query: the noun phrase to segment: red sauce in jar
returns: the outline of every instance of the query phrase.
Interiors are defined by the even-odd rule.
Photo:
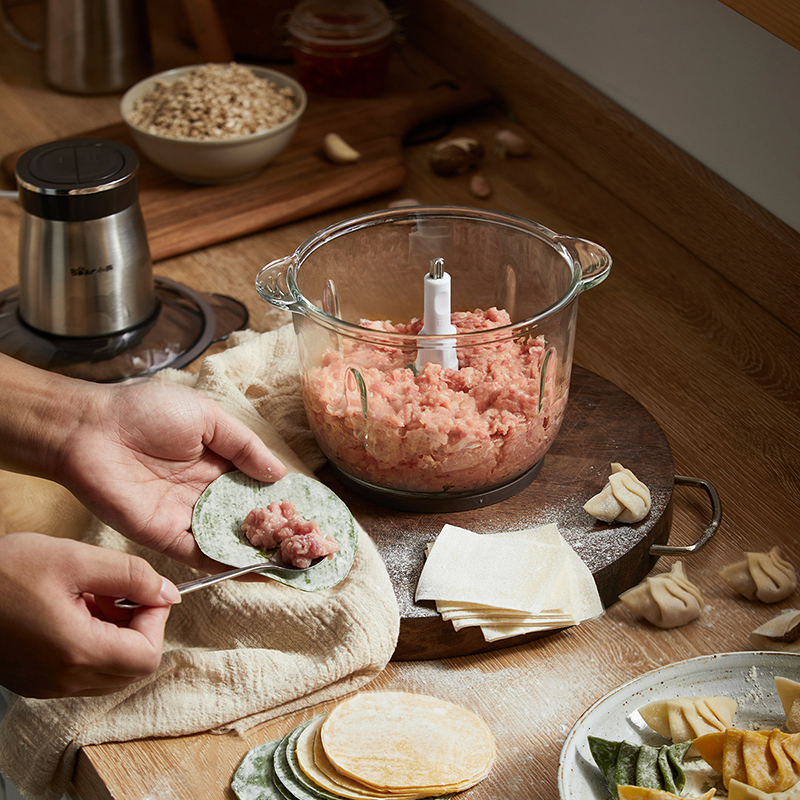
[[[370,97],[379,94],[385,86],[394,31],[394,22],[386,6],[379,0],[304,0],[292,12],[287,26],[298,78],[308,92],[337,97]]]

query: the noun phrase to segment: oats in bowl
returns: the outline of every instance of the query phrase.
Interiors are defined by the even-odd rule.
[[[237,63],[223,64],[212,63],[196,67],[174,81],[158,81],[152,90],[138,98],[129,117],[131,123],[153,134],[175,138],[198,139],[216,139],[253,134],[275,127],[293,115],[296,110],[295,93],[290,86],[279,86],[267,78],[258,77],[248,68]]]
[[[180,68],[157,74],[137,83],[121,99],[120,110],[136,145],[146,157],[168,172],[188,181],[198,183],[217,183],[241,180],[257,173],[281,152],[293,135],[307,102],[305,92],[297,82],[278,71],[256,66],[214,63]]]

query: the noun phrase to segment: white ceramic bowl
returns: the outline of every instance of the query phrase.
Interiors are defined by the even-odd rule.
[[[148,77],[132,86],[123,96],[120,102],[120,112],[138,149],[150,160],[166,171],[187,182],[207,184],[227,183],[246,179],[257,174],[288,145],[307,106],[307,95],[300,84],[281,72],[258,66],[246,65],[257,77],[268,79],[280,87],[290,86],[294,93],[296,110],[291,117],[273,128],[258,133],[215,140],[195,140],[172,138],[151,133],[129,122],[130,114],[138,98],[152,90],[158,81],[171,82],[197,67],[193,65],[161,72]]]

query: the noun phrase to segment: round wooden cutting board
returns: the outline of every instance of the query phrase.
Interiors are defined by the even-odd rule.
[[[660,426],[640,404],[614,384],[576,365],[572,372],[569,401],[560,431],[535,480],[518,494],[495,504],[468,511],[440,513],[409,513],[380,507],[351,493],[327,468],[320,477],[347,503],[356,518],[374,540],[384,560],[396,593],[401,615],[399,642],[392,660],[418,660],[459,656],[516,645],[542,636],[537,633],[486,643],[478,627],[456,630],[438,614],[432,602],[414,602],[414,593],[423,564],[425,544],[433,540],[446,522],[481,534],[518,530],[556,522],[561,533],[592,571],[605,607],[615,603],[620,593],[641,581],[654,566],[658,558],[649,551],[653,543],[666,544],[670,533],[675,475],[670,447]],[[642,522],[632,525],[610,525],[598,522],[582,509],[583,504],[606,484],[611,462],[621,462],[649,487],[653,499],[650,513]]]

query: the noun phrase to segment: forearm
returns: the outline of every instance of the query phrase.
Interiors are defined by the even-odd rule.
[[[235,467],[256,480],[276,481],[286,474],[286,468],[248,427],[197,390],[166,381],[153,381],[134,386],[97,384],[42,371],[0,355],[0,467],[59,482],[101,520],[134,541],[208,572],[218,566],[201,554],[190,532],[192,512],[199,495],[220,475]]]
[[[0,468],[50,479],[57,479],[64,458],[66,444],[87,416],[93,414],[101,388],[91,384],[35,368],[0,353],[0,368],[2,375],[0,388]]]

